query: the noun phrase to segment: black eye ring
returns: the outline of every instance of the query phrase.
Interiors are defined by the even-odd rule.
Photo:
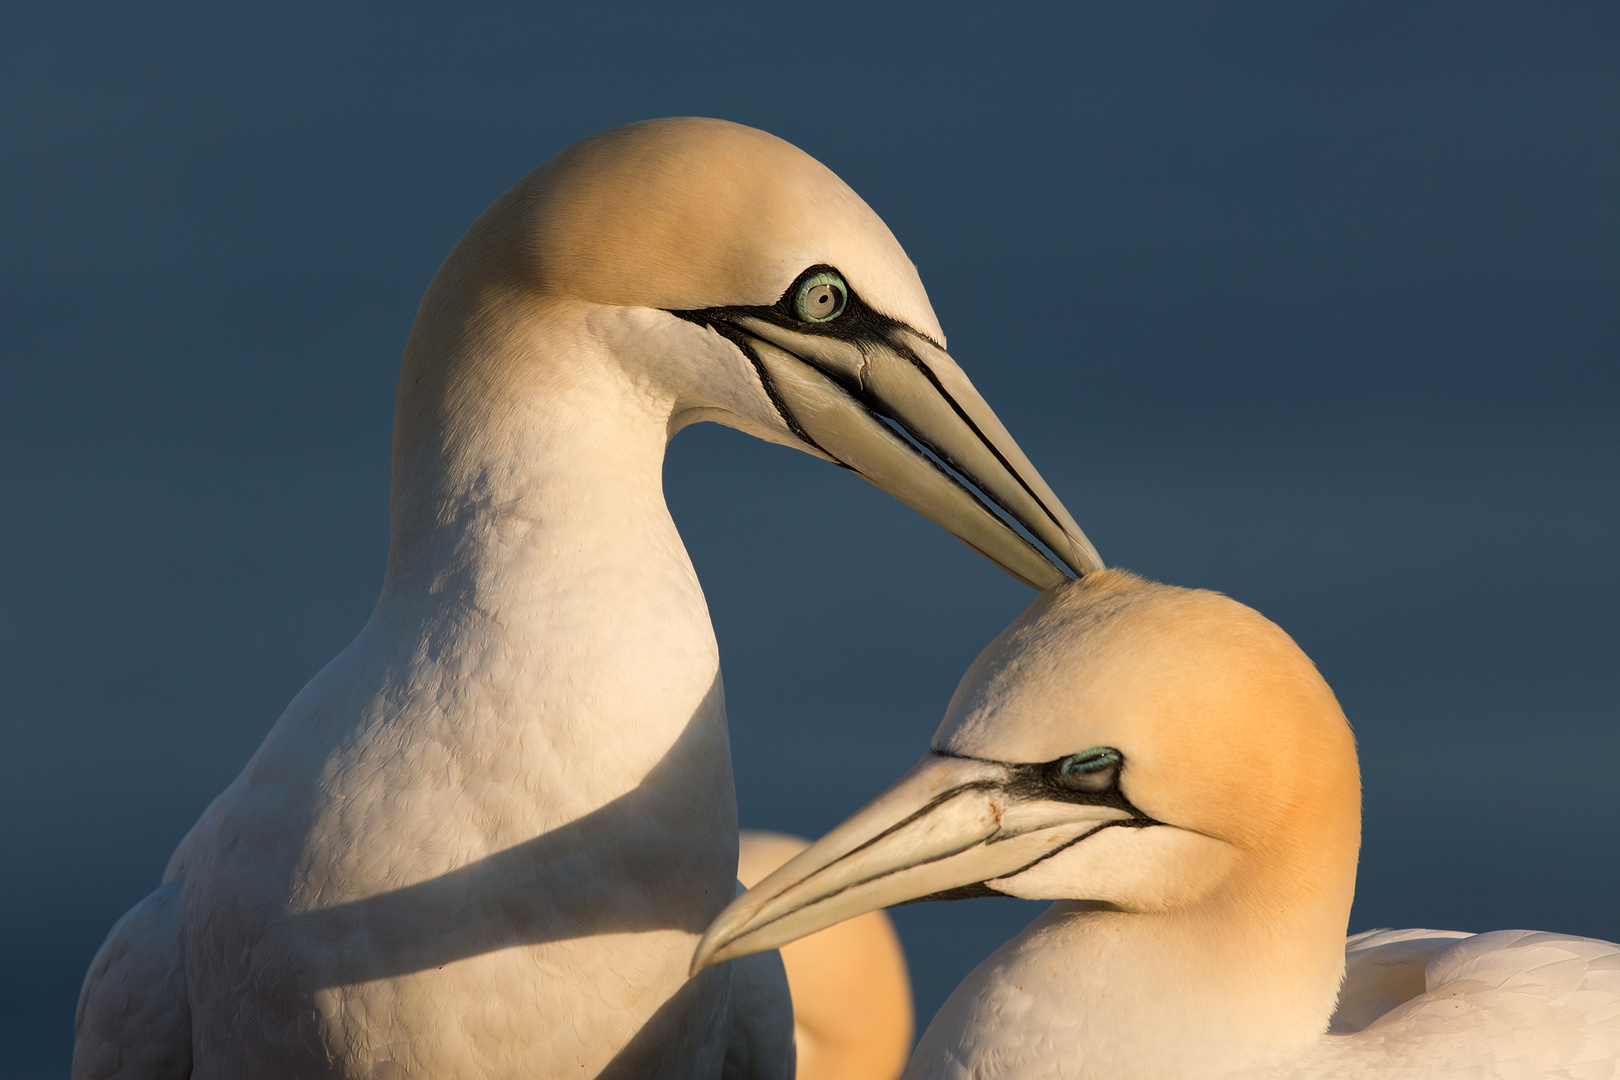
[[[1050,774],[1051,782],[1068,790],[1090,794],[1099,794],[1109,790],[1116,785],[1124,757],[1117,749],[1110,747],[1096,747],[1063,758],[1053,764]]]
[[[806,322],[823,323],[834,320],[844,312],[848,304],[849,290],[843,278],[835,272],[825,271],[807,277],[796,290],[793,306],[794,314]]]

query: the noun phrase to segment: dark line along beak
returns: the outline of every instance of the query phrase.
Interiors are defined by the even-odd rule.
[[[1012,525],[1023,528],[1076,576],[1103,568],[1102,558],[953,359],[919,334],[893,321],[853,340],[827,333],[802,333],[742,308],[724,313],[725,330],[754,360],[768,391],[790,425],[817,448],[940,525],[1018,579],[1041,591],[1069,577]],[[965,484],[884,422],[886,418],[966,480]],[[1010,525],[985,500],[1003,509]]]
[[[781,945],[867,911],[959,890],[1009,877],[1109,825],[1151,823],[1121,799],[1078,801],[1042,797],[1032,790],[1028,767],[930,754],[889,790],[733,902],[711,924],[693,956],[692,970]]]

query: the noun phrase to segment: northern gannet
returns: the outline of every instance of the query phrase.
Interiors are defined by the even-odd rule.
[[[962,680],[927,755],[903,780],[735,902],[712,926],[694,959],[695,967],[781,943],[869,909],[918,899],[1000,894],[1058,901],[969,975],[930,1024],[904,1075],[915,1080],[1015,1078],[1388,1077],[1613,1077],[1620,1068],[1620,945],[1536,932],[1381,931],[1345,940],[1359,844],[1360,792],[1354,737],[1333,693],[1294,641],[1255,611],[1216,593],[1173,588],[1110,569],[1045,593],[980,655]]]
[[[874,910],[828,927],[781,947],[781,959],[791,993],[797,1080],[897,1080],[914,1044],[914,1014],[908,969],[898,935],[885,912]],[[742,830],[737,879],[750,888],[810,845],[804,839],[779,833]]]
[[[1101,565],[1094,550],[952,359],[915,268],[881,220],[823,164],[767,133],[715,120],[675,119],[629,125],[579,141],[531,173],[490,206],[458,243],[426,291],[405,350],[396,401],[389,557],[379,602],[359,636],[296,696],[245,768],[178,845],[159,888],[115,925],[86,978],[78,1016],[74,1077],[704,1077],[718,1075],[730,1025],[731,978],[723,969],[687,981],[687,961],[702,930],[733,896],[737,829],[718,654],[703,595],[664,502],[661,473],[666,442],[686,424],[714,420],[844,465],[939,523],[1017,578],[1039,589]],[[992,510],[992,502],[1052,554],[1050,559]]]

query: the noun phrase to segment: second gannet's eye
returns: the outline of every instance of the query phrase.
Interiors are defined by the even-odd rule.
[[[1056,762],[1052,775],[1053,782],[1069,790],[1091,794],[1098,794],[1108,790],[1116,783],[1123,758],[1119,750],[1109,747],[1098,747],[1071,755]]]
[[[848,288],[844,281],[838,274],[831,272],[820,272],[805,279],[800,285],[795,295],[794,312],[799,318],[811,322],[826,322],[836,318],[843,312],[847,304]]]

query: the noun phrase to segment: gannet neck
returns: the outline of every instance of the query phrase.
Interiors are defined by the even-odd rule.
[[[528,591],[543,580],[576,578],[610,552],[656,558],[680,549],[662,494],[662,465],[676,399],[628,373],[600,334],[605,313],[587,303],[555,302],[525,305],[472,332],[465,326],[444,346],[435,327],[412,339],[402,374],[395,443],[390,551],[385,596],[413,589],[445,595],[444,573],[482,566],[530,564],[531,577],[509,582],[497,603],[523,604]]]
[[[645,1029],[679,1074],[717,1070],[725,1047],[730,974],[686,982],[684,967],[700,928],[731,896],[736,818],[718,654],[702,593],[662,497],[660,470],[673,401],[630,378],[584,307],[557,305],[524,313],[480,346],[443,357],[443,394],[412,399],[420,424],[397,460],[391,555],[379,603],[357,639],[294,699],[234,786],[220,798],[176,854],[169,875],[245,916],[229,933],[261,945],[261,978],[299,993],[290,1006],[359,1074],[386,1060],[423,1075],[462,1075],[490,1060],[539,1075],[597,1075]],[[297,1024],[266,1007],[261,1026],[245,1032],[209,1015],[195,1026],[200,1060],[302,1061]],[[187,973],[195,991],[225,1001],[235,976],[226,961]],[[222,845],[256,853],[251,872],[235,870],[211,853]],[[284,815],[262,813],[264,804],[290,807],[298,828],[289,841]],[[368,1017],[388,1016],[389,1038],[373,1039]],[[247,900],[285,881],[274,905]],[[499,387],[480,382],[500,364],[509,366]]]
[[[698,719],[724,737],[717,648],[702,591],[663,497],[662,466],[676,400],[629,372],[610,344],[624,313],[578,302],[558,301],[520,308],[492,333],[467,336],[456,354],[437,359],[437,398],[418,401],[429,381],[402,390],[402,416],[413,416],[421,429],[398,441],[391,550],[385,583],[370,632],[411,637],[393,645],[437,669],[454,667],[459,655],[482,670],[481,684],[504,696],[502,726],[485,733],[485,745],[506,740],[525,722],[545,731],[550,760],[533,766],[547,776],[548,827],[631,789]],[[702,768],[716,775],[715,799],[729,799],[724,750]],[[406,380],[417,358],[407,355]],[[492,672],[492,655],[505,661]]]
[[[1325,935],[1332,948],[1316,948],[1323,935],[1301,919],[1261,926],[1259,920],[1279,913],[1224,903],[1161,915],[1112,911],[1086,901],[1060,901],[968,975],[935,1018],[917,1049],[907,1080],[925,1080],[952,1074],[929,1071],[943,1061],[1026,1062],[1040,1075],[1106,1080],[1217,1076],[1297,1056],[1319,1040],[1333,1011],[1343,969],[1342,933]],[[1007,1023],[1009,1017],[1027,1017],[1029,1022]]]

